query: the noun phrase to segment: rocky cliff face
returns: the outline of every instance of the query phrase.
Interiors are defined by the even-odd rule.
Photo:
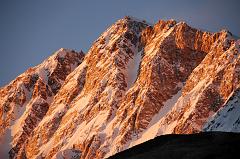
[[[214,114],[211,118],[205,125],[203,129],[205,131],[217,131],[236,132],[240,132],[240,125],[239,127],[240,121],[240,116],[239,118],[240,111],[239,106],[240,98],[240,94],[239,89],[240,88],[236,89],[227,101],[224,107],[221,108],[218,112]]]
[[[193,71],[186,82],[186,84],[184,87],[182,95],[175,105],[171,112],[167,114],[160,124],[160,128],[159,134],[165,133],[161,130],[162,126],[171,133],[192,133],[196,132],[201,131],[206,120],[221,108],[225,105],[225,103],[234,90],[238,89],[239,81],[239,44],[232,39],[227,32],[223,31],[219,37],[218,41],[212,49],[210,53],[208,53],[204,59]],[[169,122],[171,123],[175,122],[174,124],[169,127]]]
[[[228,109],[230,101],[230,96],[234,96],[239,87],[239,41],[234,40],[228,31],[223,31],[216,33],[211,33],[192,28],[185,23],[172,20],[165,21],[161,20],[152,26],[145,22],[131,17],[125,17],[108,28],[94,43],[85,57],[82,53],[62,49],[38,66],[30,69],[8,85],[0,89],[0,112],[1,118],[0,123],[2,127],[1,135],[6,134],[7,128],[11,130],[12,141],[10,154],[11,158],[105,158],[118,152],[162,134],[175,133],[193,133],[205,130],[219,130],[213,124],[218,122],[221,116],[225,115],[224,108]],[[228,130],[239,130],[239,125],[232,124]],[[229,120],[221,120],[221,124],[227,125]],[[235,115],[236,121],[239,115]]]
[[[50,57],[42,63],[36,67],[30,68],[24,73],[19,76],[8,85],[0,89],[0,118],[1,116],[0,124],[1,128],[0,132],[0,136],[12,136],[11,141],[12,148],[11,151],[11,156],[20,150],[25,143],[31,133],[38,124],[44,117],[47,112],[56,93],[57,93],[68,74],[70,73],[82,62],[84,55],[82,52],[78,53],[74,51],[65,49],[60,49]],[[11,131],[7,131],[8,128]],[[7,132],[12,134],[6,134]],[[5,145],[3,144],[1,147]]]

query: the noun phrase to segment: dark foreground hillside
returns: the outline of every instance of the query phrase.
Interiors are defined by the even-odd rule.
[[[240,158],[240,133],[214,132],[205,132],[203,133],[194,134],[186,135],[178,135],[174,134],[161,136],[157,137],[142,144],[133,147],[129,149],[119,153],[113,156],[109,157],[109,159],[209,159],[207,158],[216,159],[231,159]]]

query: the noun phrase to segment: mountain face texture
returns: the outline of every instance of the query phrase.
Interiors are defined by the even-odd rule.
[[[6,86],[0,89],[0,136],[2,143],[0,152],[9,151],[10,158],[19,159],[23,158],[32,159],[50,158],[55,159],[67,158],[96,159],[106,158],[131,147],[161,135],[168,134],[190,134],[205,131],[221,131],[240,132],[240,110],[239,106],[240,100],[240,40],[234,39],[230,32],[225,30],[215,33],[206,32],[190,27],[185,23],[172,20],[160,21],[153,25],[132,17],[127,16],[111,26],[94,42],[87,54],[79,53],[66,49],[61,49],[39,65],[29,69]]]
[[[235,133],[219,132],[209,132],[207,133],[188,134],[188,135],[184,134],[178,135],[174,134],[159,136],[144,143],[138,145],[109,157],[109,159],[157,159],[161,158],[168,159],[208,159],[212,158],[217,159],[238,159],[239,157],[240,139],[240,135]]]

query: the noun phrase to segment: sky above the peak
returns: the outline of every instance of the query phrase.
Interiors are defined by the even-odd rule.
[[[81,0],[41,0],[37,1],[29,0],[1,0],[0,7],[0,71],[0,87],[8,83],[22,73],[28,68],[36,65],[40,63],[54,52],[60,48],[69,48],[77,51],[82,50],[86,52],[102,32],[106,30],[109,26],[119,19],[127,15],[133,16],[140,19],[144,19],[150,23],[154,23],[160,19],[174,19],[178,21],[184,21],[193,27],[200,28],[210,31],[218,31],[225,28],[229,30],[235,35],[240,36],[240,0],[203,0],[199,1],[187,0],[122,0],[89,0],[85,1]]]

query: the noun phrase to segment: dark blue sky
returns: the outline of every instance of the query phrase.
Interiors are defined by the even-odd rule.
[[[159,0],[85,0],[30,0],[0,0],[0,86],[5,85],[28,68],[36,65],[61,47],[87,51],[93,42],[104,30],[118,19],[122,18],[126,15],[130,15],[153,23],[160,19],[170,19],[183,20],[194,27],[201,28],[211,31],[218,31],[222,28],[227,28],[234,34],[240,36],[240,1],[238,0]]]

